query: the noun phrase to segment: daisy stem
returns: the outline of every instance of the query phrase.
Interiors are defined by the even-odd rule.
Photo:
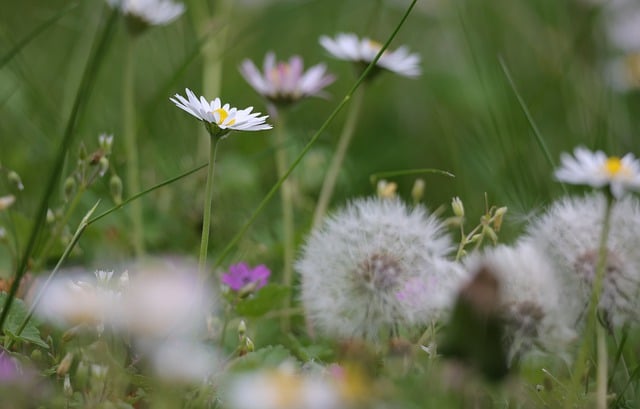
[[[353,93],[352,100],[345,124],[339,139],[338,146],[334,154],[330,165],[325,176],[314,214],[313,221],[313,227],[318,226],[326,212],[334,190],[338,175],[342,166],[346,153],[354,133],[356,124],[359,117],[362,105],[365,88],[365,82],[362,86]]]
[[[592,338],[594,331],[597,339],[597,375],[596,379],[597,385],[597,409],[606,408],[607,380],[607,357],[605,333],[602,325],[598,325],[597,319],[598,307],[603,286],[607,257],[607,243],[610,227],[610,222],[613,203],[613,197],[609,192],[606,196],[605,214],[604,213],[602,230],[599,243],[598,252],[598,257],[592,291],[588,308],[587,324],[585,329],[584,338],[577,357],[572,376],[572,383],[575,391],[578,391],[580,387],[580,381],[586,368],[587,356],[591,346]],[[567,400],[567,405],[571,405],[571,400]]]
[[[205,190],[205,198],[203,212],[203,221],[198,269],[202,280],[206,278],[205,269],[207,260],[208,246],[210,232],[212,205],[213,187],[217,150],[219,139],[212,136],[210,138],[210,154],[208,168],[208,172]]]
[[[276,163],[278,178],[283,178],[283,182],[280,189],[282,212],[283,236],[283,284],[289,288],[292,284],[292,270],[294,254],[294,219],[293,196],[293,184],[290,175],[288,179],[285,175],[289,166],[286,145],[287,140],[286,119],[282,109],[278,111],[277,123],[275,127],[276,139],[275,138],[276,158]],[[290,328],[290,317],[286,315],[282,317],[281,328],[283,332],[288,332]],[[288,309],[291,305],[291,295],[285,297],[283,308]]]
[[[126,169],[126,179],[128,195],[141,190],[140,185],[139,160],[136,132],[135,103],[134,55],[135,39],[131,35],[127,42],[124,66],[123,83],[123,121],[124,131],[123,136],[125,147],[125,152],[127,164]],[[144,243],[144,231],[142,203],[139,200],[131,204],[129,216],[131,217],[132,227],[131,235],[134,252],[136,258],[143,257],[145,252]]]

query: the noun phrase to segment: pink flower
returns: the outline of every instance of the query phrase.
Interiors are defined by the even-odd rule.
[[[252,269],[245,263],[239,263],[229,267],[229,273],[222,275],[222,282],[228,286],[234,291],[239,291],[250,285],[255,285],[254,291],[266,285],[271,272],[265,265],[259,265]]]
[[[309,96],[324,96],[322,89],[334,82],[335,76],[326,73],[326,64],[319,64],[311,67],[305,73],[303,65],[303,59],[297,55],[292,57],[287,61],[277,62],[274,52],[268,52],[265,58],[262,72],[249,60],[244,60],[240,68],[240,72],[248,83],[260,94],[272,102],[279,104],[290,103]]]

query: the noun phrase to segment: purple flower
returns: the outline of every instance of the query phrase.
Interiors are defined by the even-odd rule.
[[[222,275],[222,282],[230,287],[233,291],[239,291],[251,284],[255,285],[254,291],[266,285],[271,272],[265,265],[259,265],[252,269],[245,263],[240,263],[230,266],[229,273]]]
[[[240,72],[248,83],[260,94],[272,102],[279,104],[287,104],[309,96],[325,96],[321,90],[336,80],[334,76],[326,73],[326,64],[319,64],[311,67],[305,73],[303,65],[303,59],[297,55],[290,58],[288,62],[277,62],[274,52],[268,52],[264,61],[263,73],[249,60],[244,60],[240,68]]]

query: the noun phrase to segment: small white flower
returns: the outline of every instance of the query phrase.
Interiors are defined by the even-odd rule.
[[[455,286],[450,284],[458,275],[453,267],[442,260],[451,248],[451,242],[444,232],[444,223],[420,206],[410,208],[398,199],[358,199],[326,219],[308,238],[296,267],[301,275],[302,302],[311,320],[324,333],[342,338],[359,337],[375,340],[382,331],[396,329],[398,325],[428,322],[439,315],[448,287],[452,293]]]
[[[606,28],[610,43],[617,49],[624,52],[640,52],[640,8],[637,2],[631,2],[635,4],[622,5],[617,8],[610,8],[606,20]]]
[[[206,380],[206,378],[216,372],[217,368],[218,358],[212,347],[197,341],[178,338],[170,338],[163,342],[156,342],[147,344],[143,343],[139,343],[137,347],[149,355],[153,369],[157,377],[163,380],[170,382],[201,384]]]
[[[640,89],[640,52],[632,53],[614,59],[609,62],[606,67],[606,76],[615,90],[622,92],[626,92]]]
[[[553,204],[548,211],[528,227],[527,238],[551,261],[561,284],[563,302],[567,304],[576,320],[583,317],[590,298],[597,264],[600,238],[602,231],[602,218],[606,203],[603,194],[596,194],[578,198],[565,198]],[[627,196],[613,204],[610,231],[607,243],[607,261],[599,307],[604,313],[606,321],[616,325],[629,320],[639,318],[640,306],[638,299],[640,288],[640,244],[640,204],[636,196]]]
[[[512,247],[504,245],[488,249],[481,253],[475,252],[465,259],[465,264],[471,273],[486,268],[494,274],[500,283],[500,294],[499,313],[505,321],[507,329],[507,340],[511,359],[522,353],[526,353],[534,347],[547,352],[561,352],[576,335],[573,329],[576,318],[561,291],[561,286],[552,264],[548,257],[530,242],[522,241]]]
[[[640,189],[640,163],[631,152],[621,158],[617,157],[608,157],[601,151],[592,152],[582,147],[577,147],[574,151],[574,156],[563,153],[561,157],[561,167],[555,171],[556,180],[573,184],[586,185],[598,188],[609,186],[611,193],[618,199],[623,196],[626,190],[635,190]]]
[[[8,195],[0,197],[0,211],[6,210],[14,204],[16,199],[14,195]]]
[[[189,89],[185,89],[187,99],[177,93],[171,100],[176,106],[192,115],[210,125],[208,129],[212,136],[218,137],[222,137],[232,130],[251,131],[267,130],[272,128],[272,126],[264,122],[268,116],[260,116],[260,113],[252,113],[253,107],[240,110],[227,104],[222,105],[221,100],[217,98],[209,103],[203,96],[198,99],[194,93]]]
[[[185,12],[185,6],[181,3],[175,3],[170,0],[106,0],[111,7],[117,8],[126,16],[139,20],[146,25],[164,25],[173,21]]]
[[[266,55],[262,74],[251,60],[244,60],[240,68],[240,72],[248,83],[260,94],[275,103],[290,103],[306,97],[315,96],[323,96],[322,90],[334,81],[335,77],[326,73],[326,64],[319,64],[311,67],[305,73],[302,58],[296,55],[290,58],[288,62],[277,62],[274,52],[270,52]]]
[[[359,39],[358,36],[352,33],[340,33],[334,38],[326,36],[321,36],[319,42],[334,57],[340,59],[359,63],[368,64],[372,61],[382,48],[381,44],[367,38]],[[401,75],[408,77],[416,77],[421,74],[420,61],[420,56],[415,53],[410,53],[407,47],[403,46],[393,51],[386,49],[377,62],[377,66]]]

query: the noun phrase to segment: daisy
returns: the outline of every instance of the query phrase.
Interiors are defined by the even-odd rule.
[[[226,136],[231,130],[250,131],[269,130],[272,126],[264,122],[268,116],[260,116],[260,113],[252,113],[253,107],[240,110],[227,104],[222,105],[221,100],[217,98],[209,103],[203,96],[198,99],[194,93],[189,89],[185,89],[187,99],[177,93],[171,100],[176,106],[203,121],[212,137],[220,138]]]
[[[138,28],[143,29],[148,26],[157,25],[165,25],[177,19],[185,10],[185,6],[181,3],[175,3],[170,0],[106,0],[111,7],[117,8],[127,17],[132,20],[131,23]]]
[[[327,36],[321,36],[319,42],[333,57],[340,59],[368,65],[372,61],[382,48],[381,44],[367,38],[359,39],[354,33],[340,33],[334,39]],[[416,77],[421,74],[420,61],[420,56],[415,53],[410,53],[407,47],[402,46],[394,51],[385,50],[375,65],[379,67],[407,77]]]
[[[582,147],[576,147],[573,157],[565,153],[561,157],[561,167],[555,171],[555,176],[558,181],[581,185],[588,185],[596,188],[600,188],[608,185],[611,193],[615,198],[621,198],[627,190],[635,190],[640,189],[640,163],[631,152],[621,158],[617,157],[608,157],[601,151],[592,152]]]
[[[444,223],[420,206],[410,207],[398,199],[357,199],[326,219],[311,234],[295,267],[301,275],[302,302],[311,321],[326,335],[344,338],[358,337],[374,340],[381,334],[388,334],[399,326],[425,323],[438,318],[456,285],[462,275],[458,266],[444,259],[451,248],[451,241],[444,231]]]
[[[260,94],[272,102],[278,104],[286,104],[311,96],[324,96],[323,89],[334,81],[336,77],[326,73],[326,64],[318,64],[304,71],[303,60],[300,56],[293,56],[287,61],[277,62],[274,52],[269,52],[265,57],[262,74],[251,60],[245,59],[240,68],[240,72],[248,83]]]

